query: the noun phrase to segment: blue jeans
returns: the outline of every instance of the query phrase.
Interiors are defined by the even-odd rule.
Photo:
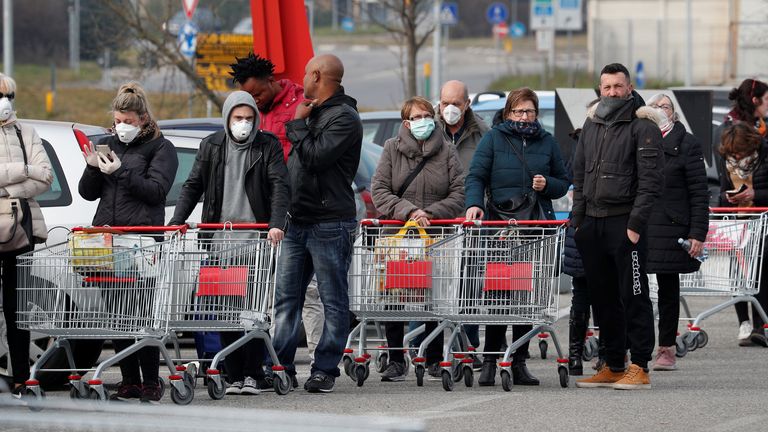
[[[281,363],[290,376],[296,374],[294,363],[302,317],[302,310],[307,288],[312,276],[316,274],[320,297],[323,305],[325,317],[322,336],[316,348],[311,373],[321,372],[329,376],[336,377],[340,375],[338,364],[341,359],[349,329],[348,271],[351,262],[353,238],[357,223],[353,220],[348,220],[307,225],[290,224],[282,244],[281,255],[279,261],[274,310],[275,316],[275,327],[274,346]]]

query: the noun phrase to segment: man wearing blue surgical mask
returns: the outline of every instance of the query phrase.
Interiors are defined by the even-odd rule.
[[[440,100],[437,111],[436,122],[436,128],[442,132],[448,141],[455,146],[466,175],[476,148],[482,137],[489,129],[483,120],[475,116],[471,108],[467,87],[462,81],[452,80],[446,82],[441,89]]]

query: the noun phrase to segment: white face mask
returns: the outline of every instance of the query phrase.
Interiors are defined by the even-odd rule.
[[[13,112],[13,106],[10,100],[4,97],[5,98],[0,99],[0,121],[4,121],[8,120]]]
[[[133,141],[136,137],[140,131],[139,127],[125,123],[120,123],[115,126],[115,131],[120,141],[127,144]]]
[[[230,125],[230,130],[233,137],[236,141],[241,142],[248,138],[250,134],[253,129],[253,123],[247,120],[243,120],[236,122],[232,122]]]
[[[454,105],[448,105],[442,110],[443,119],[447,124],[452,126],[458,123],[459,120],[461,119],[462,113],[461,109]]]

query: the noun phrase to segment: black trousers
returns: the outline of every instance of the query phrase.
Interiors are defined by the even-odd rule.
[[[571,309],[574,313],[581,314],[589,313],[591,305],[589,293],[589,288],[586,277],[572,277],[572,302]],[[598,321],[593,318],[596,323]]]
[[[612,369],[623,370],[626,347],[631,348],[631,362],[646,369],[651,358],[654,344],[654,323],[652,305],[649,296],[647,275],[645,270],[647,249],[646,236],[642,232],[638,244],[633,244],[626,235],[629,214],[611,217],[595,218],[587,216],[575,234],[575,240],[585,268],[592,302],[600,325],[600,336],[606,347],[606,362]]]
[[[486,328],[484,351],[492,351],[499,352],[505,340],[507,325],[487,325]],[[529,347],[529,341],[527,341],[513,353],[512,359],[514,363],[525,363]],[[518,340],[533,328],[531,325],[512,325],[513,341]],[[495,360],[500,356],[497,354],[483,354],[484,360]]]
[[[18,286],[16,264],[16,257],[32,248],[24,250],[0,254],[0,281],[2,288],[3,311],[6,324],[8,345],[14,384],[22,384],[30,377],[29,370],[30,366],[29,352],[30,336],[28,331],[18,329],[16,320],[17,310],[17,290]]]
[[[658,335],[659,346],[668,347],[675,346],[680,313],[680,283],[679,274],[673,273],[669,274],[656,274],[658,285],[658,304],[659,312]]]
[[[397,347],[402,347],[405,329],[406,322],[385,322],[385,331],[388,346]],[[428,346],[426,352],[427,365],[442,361],[442,352],[444,344],[444,338],[441,334],[433,340]],[[404,353],[402,349],[389,349],[389,361],[404,363]],[[425,331],[423,335],[426,336],[436,329],[438,323],[433,321],[429,321],[425,323]]]
[[[225,360],[225,365],[229,382],[243,381],[246,376],[257,379],[261,378],[265,375],[263,366],[266,349],[263,340],[251,340],[228,355]],[[228,346],[244,335],[242,332],[220,332],[222,347]]]
[[[132,384],[135,385],[141,385],[143,375],[143,384],[147,386],[153,386],[159,384],[159,379],[160,355],[158,347],[145,347],[127,357],[119,362],[122,378],[122,385]],[[113,342],[116,354],[132,345],[135,341],[126,339],[114,339]]]

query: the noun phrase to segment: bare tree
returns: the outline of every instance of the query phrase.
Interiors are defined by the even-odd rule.
[[[102,3],[111,16],[112,21],[117,27],[122,26],[130,31],[133,37],[142,42],[144,49],[151,51],[151,54],[157,57],[159,62],[173,66],[193,83],[195,89],[221,109],[223,102],[216,93],[207,87],[205,81],[198,76],[193,66],[185,56],[181,54],[176,37],[165,28],[163,16],[169,17],[172,9],[174,12],[177,8],[170,9],[171,2],[167,2],[168,6],[167,14],[157,14],[158,10],[150,9],[153,2],[114,0],[106,0]]]
[[[390,21],[368,11],[368,3],[361,0],[356,0],[356,5],[362,9],[363,13],[367,13],[371,21],[376,25],[386,30],[400,46],[405,48],[406,59],[405,64],[406,88],[406,98],[417,95],[417,57],[418,53],[434,30],[434,23],[430,19],[429,9],[434,0],[381,0],[375,3],[385,11],[387,16],[394,15],[396,19]]]

